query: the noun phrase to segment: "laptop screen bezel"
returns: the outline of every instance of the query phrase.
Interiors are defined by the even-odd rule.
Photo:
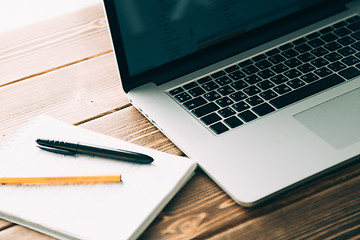
[[[291,15],[272,22],[241,35],[219,43],[158,67],[136,75],[131,77],[126,59],[124,46],[118,21],[118,18],[114,0],[104,0],[104,6],[107,18],[116,58],[123,88],[125,92],[149,82],[154,82],[157,84],[161,84],[205,67],[235,55],[300,28],[314,22],[329,16],[340,11],[345,10],[344,0],[324,0],[320,3],[295,13]],[[303,16],[307,16],[305,19]]]

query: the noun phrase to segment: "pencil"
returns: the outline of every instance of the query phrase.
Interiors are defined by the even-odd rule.
[[[35,184],[90,184],[113,183],[117,183],[121,182],[121,175],[110,175],[106,176],[72,176],[50,177],[14,177],[0,178],[0,184],[5,185],[12,185]]]

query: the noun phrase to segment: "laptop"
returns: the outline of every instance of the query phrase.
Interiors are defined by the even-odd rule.
[[[131,103],[155,125],[189,157],[194,159],[210,178],[240,205],[248,207],[258,204],[299,185],[360,158],[360,1],[318,0],[294,0],[282,1],[246,0],[242,1],[222,0],[176,0],[172,1],[138,0],[103,0],[123,88],[127,94]]]

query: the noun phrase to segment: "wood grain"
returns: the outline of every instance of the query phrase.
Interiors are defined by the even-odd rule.
[[[45,114],[71,123],[75,123],[115,109],[127,105],[128,101],[126,96],[122,89],[117,73],[113,53],[109,53],[99,57],[86,61],[52,72],[17,83],[5,86],[0,88],[0,142],[4,141],[17,129],[31,118],[40,114]]]
[[[247,223],[290,205],[304,200],[311,196],[320,192],[325,192],[330,188],[340,185],[360,176],[360,163],[356,163],[350,165],[303,185],[276,198],[258,207],[252,208],[242,208],[236,204],[211,180],[199,169],[196,174],[190,181],[176,196],[168,205],[147,231],[142,236],[143,239],[179,239],[206,238],[222,232]],[[151,136],[157,135],[162,136],[162,134],[145,119],[141,115],[136,109],[130,107],[81,125],[80,126],[116,137],[145,146],[151,147],[159,150],[163,150],[163,144],[158,144],[160,138]],[[170,143],[171,148],[164,151],[169,153],[182,154],[175,146]]]
[[[359,227],[360,221],[360,193],[359,189],[360,183],[360,177],[348,181],[313,195],[312,196],[268,214],[238,226],[209,239],[217,240],[228,239],[300,239],[359,239],[360,235],[360,231]]]
[[[110,38],[108,32],[107,25],[101,5],[97,5],[77,12],[58,17],[40,24],[36,24],[0,34],[0,86],[11,82],[15,82],[19,79],[28,79],[35,75],[45,73],[51,69],[55,69],[60,66],[67,64],[102,53],[106,52],[112,49]]]
[[[40,240],[54,240],[55,238],[50,237],[46,235],[32,230],[22,226],[16,225],[13,227],[9,228],[2,231],[0,231],[0,239],[3,240],[15,240],[19,239],[24,240],[35,240],[33,239]]]

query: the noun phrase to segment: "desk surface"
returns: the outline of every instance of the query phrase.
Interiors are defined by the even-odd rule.
[[[128,141],[177,155],[182,155],[181,151],[135,109],[129,104],[119,82],[114,56],[101,4],[28,27],[0,34],[0,144],[4,143],[25,123],[31,118],[39,114],[45,114],[73,124]],[[194,176],[166,207],[143,234],[141,239],[267,239],[271,238],[278,239],[328,239],[332,238],[347,239],[356,239],[360,234],[360,163],[357,162],[284,194],[260,206],[248,209],[237,205],[199,169]],[[53,239],[45,235],[0,219],[0,239]]]

